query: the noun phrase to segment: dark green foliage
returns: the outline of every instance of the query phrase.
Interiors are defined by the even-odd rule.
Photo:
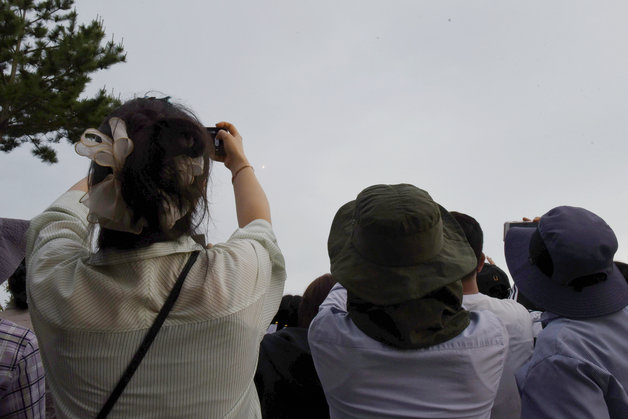
[[[90,74],[125,60],[125,55],[122,45],[111,40],[103,44],[105,34],[102,20],[94,20],[87,25],[77,25],[77,13],[72,8],[74,0],[0,0],[0,103],[0,151],[8,152],[27,142],[33,146],[33,154],[46,163],[57,162],[56,152],[48,145],[65,139],[72,143],[76,142],[85,128],[98,126],[111,109],[121,104],[118,99],[109,95],[102,89],[92,98],[79,98],[90,79]]]

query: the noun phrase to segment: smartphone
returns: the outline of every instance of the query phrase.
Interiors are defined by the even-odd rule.
[[[215,127],[205,127],[208,132],[211,138],[214,147],[215,153],[218,156],[226,156],[226,154],[223,141],[216,138],[217,133],[221,130],[221,128]]]
[[[538,226],[538,222],[528,221],[515,221],[511,222],[505,222],[504,225],[504,231],[503,236],[504,240],[510,228],[514,227],[535,228]]]

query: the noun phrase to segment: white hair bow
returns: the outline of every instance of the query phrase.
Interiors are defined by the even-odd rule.
[[[80,141],[74,148],[78,154],[89,158],[101,166],[111,167],[113,173],[108,175],[104,180],[90,187],[89,193],[80,200],[89,208],[88,221],[92,223],[98,223],[102,227],[113,230],[128,232],[139,235],[147,221],[143,218],[132,224],[132,212],[122,197],[120,181],[116,177],[123,167],[126,160],[133,150],[133,142],[128,138],[125,121],[113,116],[109,121],[113,139],[94,128],[87,129],[82,135]]]

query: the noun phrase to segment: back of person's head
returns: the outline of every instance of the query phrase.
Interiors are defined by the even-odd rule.
[[[483,252],[483,232],[478,222],[472,217],[466,214],[454,211],[450,211],[450,213],[458,223],[462,229],[468,241],[476,256],[478,263],[477,267],[479,267],[482,262],[484,257]]]
[[[336,282],[333,278],[331,274],[327,273],[317,278],[308,286],[303,295],[298,312],[298,326],[304,328],[308,328],[311,322],[317,314],[320,305],[325,299]]]
[[[277,323],[277,330],[280,330],[285,327],[297,327],[299,322],[298,318],[299,306],[302,300],[301,296],[288,294],[283,296],[278,310],[271,323],[273,324]]]
[[[165,99],[147,98],[138,98],[125,103],[110,114],[98,129],[104,135],[114,137],[113,132],[118,128],[113,124],[121,124],[126,130],[126,136],[132,143],[130,153],[117,173],[111,168],[93,161],[89,172],[90,196],[92,189],[112,175],[120,190],[121,197],[126,205],[125,210],[130,217],[131,228],[117,228],[114,223],[104,225],[99,219],[101,226],[97,244],[102,248],[134,248],[160,241],[175,240],[183,235],[191,235],[200,221],[197,216],[199,211],[206,213],[207,209],[206,189],[210,166],[208,148],[209,136],[205,129],[191,112]]]
[[[332,223],[328,241],[331,275],[347,289],[347,310],[353,323],[369,337],[400,349],[418,349],[441,343],[458,335],[470,322],[468,312],[462,309],[462,279],[477,267],[477,258],[467,241],[461,228],[449,212],[433,200],[427,192],[409,184],[393,185],[374,185],[365,189],[357,195],[356,199],[345,204],[337,212]]]
[[[609,225],[599,216],[583,208],[567,206],[560,206],[549,211],[540,218],[537,225],[526,227],[511,227],[505,238],[505,255],[509,270],[519,290],[537,306],[560,316],[571,318],[589,318],[607,315],[619,311],[628,305],[628,284],[614,262],[613,257],[618,248],[617,237]]]
[[[25,284],[26,273],[25,260],[22,261],[15,271],[8,279],[8,289],[11,296],[11,300],[17,308],[24,310],[29,308],[28,307],[26,289],[26,282]]]
[[[492,264],[484,264],[482,270],[477,275],[476,281],[479,292],[494,298],[503,299],[509,298],[511,290],[510,282],[506,273],[496,265]]]

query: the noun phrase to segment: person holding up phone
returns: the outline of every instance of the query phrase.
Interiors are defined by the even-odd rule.
[[[515,373],[521,396],[522,418],[628,418],[628,360],[625,355],[628,342],[628,286],[624,277],[613,262],[618,246],[617,237],[609,225],[599,216],[583,208],[568,206],[560,206],[552,209],[539,218],[536,228],[512,227],[505,237],[505,255],[509,270],[517,286],[535,305],[544,309],[541,319],[544,327],[538,336],[532,358]]]
[[[224,144],[225,156],[216,156],[205,127],[190,112],[164,99],[144,98],[129,101],[109,115],[98,129],[87,129],[75,149],[92,160],[88,177],[79,182],[31,222],[27,244],[28,286],[31,313],[58,414],[67,417],[106,417],[105,404],[116,417],[220,417],[249,418],[260,417],[258,400],[253,380],[260,341],[279,304],[285,278],[285,263],[272,230],[269,203],[244,152],[242,138],[233,124],[221,122],[217,136]],[[232,173],[238,228],[226,242],[206,248],[193,240],[202,215],[207,215],[207,186],[212,160],[223,162]],[[162,309],[167,313],[130,379],[121,379],[148,333]],[[111,396],[118,383],[128,381],[117,399]],[[175,301],[168,314],[164,301],[173,297]],[[89,245],[92,234],[98,244],[94,252]],[[182,284],[176,300],[175,284]]]

